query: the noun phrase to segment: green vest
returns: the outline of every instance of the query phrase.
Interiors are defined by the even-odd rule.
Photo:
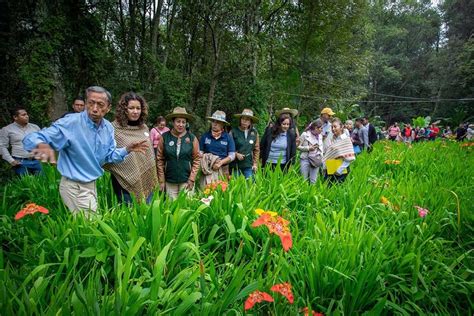
[[[237,166],[240,170],[241,169],[251,168],[253,164],[253,150],[255,146],[258,135],[258,132],[253,128],[250,129],[248,133],[247,138],[245,138],[245,133],[240,128],[236,127],[237,128],[232,128],[232,134],[235,143],[236,151],[246,156],[241,162],[236,158],[233,163],[233,167]]]
[[[192,154],[193,152],[193,143],[195,136],[188,132],[183,136],[181,138],[181,146],[179,156],[177,156],[177,149],[178,137],[173,136],[171,132],[167,132],[162,135],[163,139],[163,143],[165,163],[165,177],[167,182],[177,184],[187,182],[190,174],[193,160]]]

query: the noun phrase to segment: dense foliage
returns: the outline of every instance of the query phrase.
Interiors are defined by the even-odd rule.
[[[394,120],[408,121],[415,116],[429,116],[454,124],[471,119],[474,113],[473,54],[474,2],[461,0],[444,0],[437,6],[427,0],[354,0],[290,1],[286,0],[230,1],[161,0],[89,1],[39,0],[1,2],[3,55],[0,74],[4,87],[0,92],[0,105],[4,114],[0,121],[4,126],[9,120],[6,110],[17,104],[29,106],[33,122],[44,124],[62,114],[75,96],[89,85],[98,84],[109,88],[115,97],[130,89],[143,93],[152,107],[152,118],[180,105],[201,117],[219,108],[229,113],[238,113],[244,107],[250,107],[267,120],[277,107],[296,107],[304,114],[300,119],[304,125],[325,103],[342,112],[357,102],[361,107],[359,113],[382,117],[388,123]]]
[[[379,142],[371,154],[362,153],[353,165],[351,174],[345,184],[329,187],[322,181],[313,186],[305,184],[296,169],[287,174],[258,172],[255,183],[239,178],[231,180],[225,191],[216,190],[209,207],[201,202],[202,192],[189,199],[183,194],[173,203],[158,195],[152,205],[118,206],[114,200],[109,177],[102,177],[99,182],[99,216],[90,220],[81,217],[73,218],[61,203],[57,189],[59,178],[56,170],[47,167],[44,177],[25,177],[11,182],[4,188],[0,218],[0,310],[6,314],[158,314],[240,315],[244,313],[244,301],[253,290],[268,291],[274,284],[288,282],[293,286],[294,302],[291,306],[284,297],[274,296],[276,302],[256,304],[251,311],[257,314],[296,315],[304,307],[328,314],[358,315],[367,312],[377,314],[448,314],[471,315],[474,310],[472,295],[474,290],[473,267],[473,191],[474,169],[465,167],[473,164],[473,147],[435,141],[407,146],[403,144]],[[278,238],[261,227],[250,227],[258,216],[254,211],[258,208],[274,211],[288,220],[294,245],[285,253]],[[26,215],[15,222],[14,215],[30,201],[49,208],[49,214]],[[421,218],[415,206],[429,209]]]

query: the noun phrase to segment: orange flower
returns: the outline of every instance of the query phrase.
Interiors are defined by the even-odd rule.
[[[385,160],[384,163],[386,164],[390,164],[399,165],[400,163],[400,161],[398,160]]]
[[[311,311],[311,315],[314,316],[324,316],[324,314],[323,313],[319,313],[312,310],[307,307],[304,308],[300,311],[303,312],[305,316],[309,316]]]
[[[250,294],[245,302],[244,307],[245,310],[248,310],[252,308],[256,303],[260,303],[264,301],[271,302],[275,301],[273,299],[268,293],[256,290]]]
[[[227,182],[220,180],[207,184],[203,191],[204,194],[207,195],[211,194],[219,188],[224,192],[227,190],[228,184]]]
[[[252,227],[255,227],[253,228],[263,225],[269,225],[269,224],[271,221],[272,216],[266,212],[264,213],[252,223]]]
[[[381,203],[385,205],[390,205],[390,201],[385,197],[383,195],[380,199]]]
[[[252,227],[256,227],[264,225],[268,228],[271,234],[275,234],[279,236],[284,250],[287,251],[292,247],[292,238],[291,233],[288,226],[290,222],[279,216],[272,216],[269,213],[265,212],[256,220],[252,223]]]
[[[277,284],[271,287],[271,291],[279,293],[287,298],[290,304],[293,304],[294,300],[294,297],[291,289],[292,287],[290,283],[286,282],[285,283]]]
[[[39,206],[34,203],[29,203],[15,215],[15,220],[18,220],[24,217],[24,216],[33,214],[39,212],[44,214],[48,214],[49,212],[47,209],[41,206]]]

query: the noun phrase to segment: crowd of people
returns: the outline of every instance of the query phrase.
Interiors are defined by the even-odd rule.
[[[342,122],[329,107],[323,108],[318,119],[310,122],[300,135],[295,122],[298,113],[297,109],[284,108],[275,112],[275,120],[269,123],[261,138],[255,126],[259,119],[250,108],[234,115],[238,122],[234,127],[229,123],[225,112],[218,110],[206,118],[210,123],[209,128],[199,139],[188,125],[195,120],[195,116],[182,107],[175,107],[172,112],[157,119],[151,130],[147,127],[148,107],[146,100],[137,93],[129,92],[123,94],[116,105],[113,122],[109,122],[104,116],[112,109],[112,97],[106,89],[93,85],[85,90],[85,99],[79,97],[74,100],[72,112],[68,112],[50,126],[41,130],[37,125],[30,123],[26,109],[17,107],[12,114],[13,123],[3,128],[0,133],[0,149],[3,159],[10,164],[18,175],[42,172],[40,161],[55,163],[58,152],[57,168],[61,176],[59,191],[65,205],[73,214],[83,210],[88,215],[97,210],[97,196],[96,181],[106,170],[110,172],[113,190],[119,202],[128,204],[134,199],[149,203],[158,188],[174,200],[182,190],[192,194],[195,188],[195,181],[199,178],[199,186],[203,188],[216,181],[234,175],[252,179],[260,165],[270,170],[281,169],[285,174],[296,161],[299,153],[300,171],[305,180],[313,185],[321,174],[331,184],[344,181],[357,154],[365,150],[370,152],[378,138],[376,130],[366,117]],[[407,124],[402,131],[395,123],[386,131],[387,138],[393,140],[411,138],[416,141],[417,133]],[[429,130],[435,136],[440,132],[433,125]]]
[[[457,129],[453,132],[450,126],[446,126],[442,131],[436,122],[432,123],[425,127],[420,127],[418,126],[414,127],[409,123],[404,124],[404,126],[400,127],[399,123],[395,122],[394,124],[390,125],[388,129],[382,128],[381,134],[380,138],[388,139],[394,141],[402,141],[406,143],[410,143],[430,140],[432,141],[438,138],[450,139],[454,139],[458,141],[469,140],[474,139],[474,124],[464,123],[460,123]]]

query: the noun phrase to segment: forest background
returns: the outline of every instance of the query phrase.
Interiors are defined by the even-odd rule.
[[[430,116],[452,126],[474,119],[474,0],[431,1],[427,0],[300,0],[228,0],[151,0],[105,1],[40,0],[0,1],[0,37],[1,42],[0,79],[0,126],[10,123],[8,110],[18,105],[26,106],[30,113],[30,121],[43,126],[70,109],[73,99],[89,85],[101,85],[111,90],[115,103],[123,92],[134,90],[144,95],[150,106],[150,118],[169,112],[174,106],[183,106],[199,117],[196,128],[205,129],[204,117],[218,109],[237,114],[244,108],[253,108],[266,122],[277,109],[284,107],[297,108],[300,112],[299,125],[317,117],[322,106],[330,106],[345,118],[364,114],[387,124],[396,121],[409,122],[414,116]]]

